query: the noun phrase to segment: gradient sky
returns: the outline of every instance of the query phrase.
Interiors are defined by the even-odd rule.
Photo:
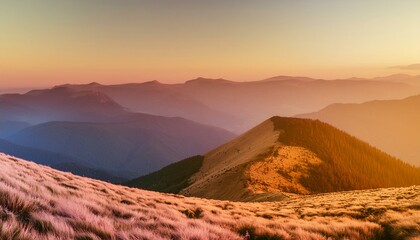
[[[96,81],[104,83],[138,82],[156,79],[163,82],[180,82],[200,76],[216,78],[220,77],[241,81],[257,80],[277,75],[295,75],[327,78],[366,77],[402,72],[420,75],[420,69],[402,69],[389,67],[420,63],[420,2],[416,0],[368,0],[352,1],[252,0],[153,0],[149,1],[121,0],[0,0],[0,88],[47,86],[68,82],[77,83]]]

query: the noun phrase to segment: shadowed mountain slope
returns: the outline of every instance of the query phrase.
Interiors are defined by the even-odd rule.
[[[278,200],[294,194],[306,194],[385,187],[408,186],[415,184],[420,184],[420,169],[412,167],[329,125],[319,121],[291,118],[273,117],[228,143],[211,151],[204,155],[200,169],[189,178],[188,186],[178,192],[184,195],[218,199],[224,199],[240,201],[255,201]],[[130,183],[131,186],[141,186],[147,189],[160,190],[158,186],[146,183],[153,176],[162,175],[161,181],[166,181],[164,174],[158,172],[153,175],[141,177]]]
[[[9,136],[25,128],[30,126],[30,124],[23,122],[19,121],[15,121],[3,120],[0,119],[0,138],[4,138]]]
[[[128,179],[157,170],[176,161],[193,155],[201,154],[233,138],[233,134],[224,130],[200,124],[180,118],[171,118],[154,116],[142,114],[133,114],[120,118],[111,123],[86,123],[64,122],[51,122],[27,128],[8,138],[12,142],[26,146],[61,153],[73,157],[98,169],[119,177]]]
[[[45,165],[59,170],[73,173],[78,175],[102,180],[110,182],[122,182],[125,178],[118,178],[104,172],[96,170],[92,167],[88,167],[82,164],[80,160],[61,154],[56,153],[44,150],[35,149],[35,148],[21,146],[4,140],[0,139],[0,152],[1,152],[21,158],[24,158],[39,164]]]
[[[152,189],[155,191],[167,193],[178,193],[189,185],[188,181],[191,176],[199,170],[202,165],[203,160],[203,156],[194,156],[178,162],[169,165],[156,172],[150,174],[146,176],[138,178],[125,183],[123,184],[132,187],[136,187],[141,188]]]

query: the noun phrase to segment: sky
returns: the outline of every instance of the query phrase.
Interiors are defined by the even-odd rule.
[[[329,0],[308,1],[298,0],[263,0],[259,1],[241,0],[152,0],[148,1],[122,0],[36,0],[0,0],[0,88],[44,87],[65,83],[83,83],[96,81],[107,84],[156,80],[169,83],[180,82],[198,77],[221,78],[239,81],[258,80],[278,75],[306,76],[329,79],[337,78],[382,76],[395,73],[420,74],[420,59],[420,2],[416,0],[357,0],[353,1]]]

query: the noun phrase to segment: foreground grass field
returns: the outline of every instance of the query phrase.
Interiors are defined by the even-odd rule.
[[[281,202],[259,203],[247,203],[211,200],[185,197],[179,195],[165,194],[119,186],[58,171],[0,153],[0,239],[159,239],[418,239],[420,235],[420,186],[344,192],[315,195],[289,199]]]

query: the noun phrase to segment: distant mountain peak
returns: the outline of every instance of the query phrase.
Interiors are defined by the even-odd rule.
[[[71,84],[69,83],[55,86],[51,89],[61,88],[65,87],[66,88],[85,87],[87,87],[92,88],[104,86],[104,85],[101,84],[97,82],[89,82],[91,83],[83,84]]]
[[[99,91],[93,90],[79,90],[63,85],[59,86],[57,86],[50,89],[42,90],[33,90],[25,94],[25,95],[32,96],[56,96],[62,98],[68,98],[73,99],[85,97],[94,97],[91,99],[95,99],[98,102],[102,104],[105,103],[112,103],[117,105],[114,100],[105,94]],[[93,84],[95,83],[90,83]]]
[[[280,76],[276,76],[259,81],[262,82],[267,82],[284,81],[290,80],[301,81],[314,81],[319,79],[308,78],[310,77],[304,77],[294,76],[278,75]]]
[[[70,94],[75,92],[77,91],[68,86],[64,85],[59,85],[61,86],[56,86],[50,89],[34,90],[32,90],[25,94],[23,95],[32,96],[39,96],[49,94]]]
[[[98,103],[103,104],[111,104],[117,106],[122,109],[122,107],[111,98],[107,95],[99,91],[87,90],[83,91],[79,91],[73,92],[75,93],[71,95],[72,98],[87,97],[93,97]]]
[[[93,86],[102,86],[100,83],[96,82],[92,82],[86,85]]]
[[[207,83],[233,83],[233,81],[228,80],[221,78],[214,79],[212,78],[197,77],[196,79],[189,80],[184,83],[189,84],[196,83],[194,84]]]
[[[163,84],[157,80],[152,80],[150,81],[145,82],[142,84],[154,84],[158,85]]]

